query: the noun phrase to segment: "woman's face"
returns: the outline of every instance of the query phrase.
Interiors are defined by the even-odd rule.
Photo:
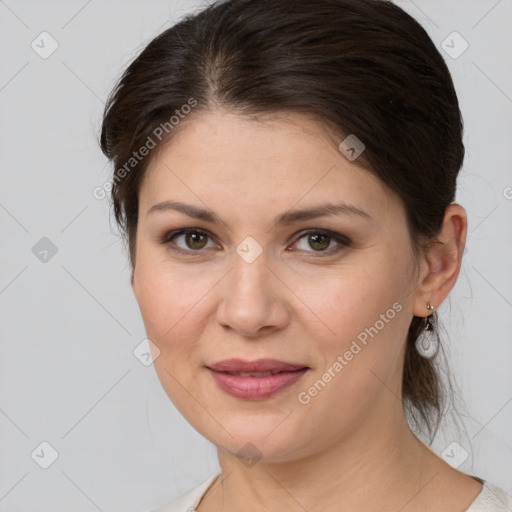
[[[132,284],[142,315],[148,338],[156,345],[154,365],[165,391],[190,424],[214,444],[234,454],[253,450],[253,455],[271,460],[290,460],[331,448],[355,432],[364,433],[364,443],[402,413],[401,376],[407,329],[418,304],[416,283],[413,278],[413,255],[404,209],[398,197],[375,176],[351,163],[326,136],[319,122],[296,114],[287,117],[287,121],[257,123],[227,112],[196,113],[174,140],[152,159],[140,190],[136,261]],[[226,375],[208,368],[232,358],[248,361],[271,359],[307,368],[275,377]],[[171,209],[170,202],[188,204],[190,212],[208,209],[214,220]],[[320,209],[332,204],[331,215],[291,215],[302,210]],[[194,230],[190,235],[172,233],[186,229]],[[277,222],[284,214],[286,222]]]

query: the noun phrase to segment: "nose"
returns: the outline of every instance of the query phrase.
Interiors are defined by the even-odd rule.
[[[217,312],[217,320],[224,328],[233,330],[241,336],[249,338],[256,338],[275,330],[283,329],[290,321],[289,308],[287,302],[287,288],[278,277],[276,270],[269,267],[267,258],[264,252],[257,258],[250,263],[237,255],[234,259],[234,266],[226,277],[221,291],[222,295]]]

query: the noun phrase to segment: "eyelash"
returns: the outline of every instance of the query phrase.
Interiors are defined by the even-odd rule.
[[[320,257],[325,254],[330,255],[338,252],[342,249],[351,245],[351,241],[347,238],[338,234],[327,230],[311,229],[299,233],[294,243],[295,244],[301,239],[309,235],[323,235],[328,236],[331,240],[335,240],[339,245],[338,247],[333,249],[320,251],[305,251],[308,252],[312,252],[315,256],[313,257]],[[177,230],[166,233],[160,241],[161,245],[166,245],[173,251],[177,253],[189,256],[195,255],[203,252],[203,249],[193,250],[194,249],[186,250],[178,247],[171,243],[173,239],[181,235],[186,235],[192,233],[204,235],[210,239],[214,238],[206,231],[195,228],[187,228],[185,229]]]

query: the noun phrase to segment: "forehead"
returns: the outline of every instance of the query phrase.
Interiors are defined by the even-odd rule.
[[[231,208],[238,209],[240,214],[264,203],[266,208],[280,211],[296,204],[302,207],[315,205],[321,202],[345,202],[357,205],[369,212],[377,213],[396,199],[382,181],[368,171],[350,162],[339,151],[333,134],[319,121],[309,116],[298,114],[279,115],[271,119],[255,120],[224,111],[195,113],[187,119],[167,145],[162,147],[149,164],[140,192],[140,203],[146,208],[157,202],[169,200],[185,200],[204,203],[211,207],[215,205],[227,211]]]

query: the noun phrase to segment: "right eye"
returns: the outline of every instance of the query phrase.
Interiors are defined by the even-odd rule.
[[[200,252],[206,245],[206,240],[211,237],[207,232],[194,228],[188,228],[186,229],[176,230],[165,234],[163,239],[159,242],[167,246],[173,251],[183,254],[191,254]],[[186,247],[180,247],[176,245],[175,240],[177,240],[182,236],[185,246]]]

